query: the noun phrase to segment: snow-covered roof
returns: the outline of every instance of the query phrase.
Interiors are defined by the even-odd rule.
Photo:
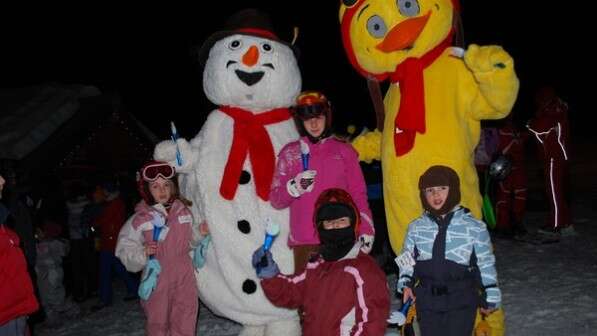
[[[6,159],[19,160],[25,157],[46,140],[62,125],[72,117],[80,107],[79,99],[89,97],[101,95],[101,91],[94,86],[48,84],[39,86],[11,89],[0,89],[0,159]]]

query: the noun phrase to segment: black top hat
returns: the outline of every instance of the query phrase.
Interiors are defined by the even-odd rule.
[[[228,18],[224,26],[223,30],[214,33],[206,39],[198,51],[198,59],[201,69],[205,64],[210,50],[216,42],[228,36],[238,34],[254,36],[265,38],[284,44],[291,48],[296,55],[297,51],[291,43],[281,40],[274,32],[273,26],[269,15],[257,9],[249,8],[237,12]]]

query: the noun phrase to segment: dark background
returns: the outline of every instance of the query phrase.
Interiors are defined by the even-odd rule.
[[[146,2],[134,6],[110,4],[105,2],[60,8],[37,4],[27,8],[3,9],[1,15],[0,86],[5,88],[26,86],[46,82],[77,83],[95,85],[105,92],[118,92],[126,108],[141,120],[161,138],[169,136],[168,120],[175,120],[182,137],[190,138],[197,133],[207,114],[213,107],[204,96],[201,85],[201,75],[197,69],[192,50],[208,36],[222,27],[224,20],[236,10],[252,6],[263,9],[271,15],[278,34],[282,39],[290,40],[293,25],[300,28],[298,43],[301,53],[299,62],[303,77],[303,89],[323,90],[335,104],[337,128],[342,130],[348,124],[374,126],[374,116],[364,80],[350,66],[342,48],[339,31],[337,0],[269,1],[195,1],[193,6]],[[531,117],[532,92],[539,84],[552,83],[570,105],[572,129],[577,139],[592,135],[589,120],[588,97],[593,59],[589,61],[588,44],[595,41],[582,16],[581,2],[573,5],[564,2],[546,1],[505,1],[470,0],[461,2],[466,44],[500,44],[514,57],[521,84],[519,99],[514,108],[520,122]]]

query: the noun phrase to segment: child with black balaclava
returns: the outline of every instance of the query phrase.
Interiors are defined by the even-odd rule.
[[[266,297],[276,306],[294,309],[301,308],[303,315],[303,335],[352,335],[358,332],[363,335],[383,335],[386,329],[390,303],[386,277],[373,258],[363,252],[357,238],[361,222],[357,208],[350,195],[342,189],[327,189],[321,193],[315,203],[314,226],[321,244],[318,255],[310,260],[302,271],[289,276],[280,273],[271,253],[261,247],[255,251],[252,260]]]
[[[424,212],[421,216],[409,224],[401,255],[397,259],[400,269],[398,291],[403,293],[403,301],[416,300],[417,317],[422,335],[472,335],[477,308],[481,305],[481,313],[488,316],[501,305],[501,293],[498,286],[493,249],[485,223],[473,217],[469,210],[459,205],[460,201],[460,182],[457,173],[451,168],[444,166],[432,166],[419,178],[419,189]],[[479,291],[485,293],[480,297]]]

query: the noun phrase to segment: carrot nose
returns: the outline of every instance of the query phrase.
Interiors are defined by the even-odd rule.
[[[430,16],[430,11],[426,15],[419,17],[408,19],[401,22],[391,29],[382,42],[375,46],[379,50],[387,53],[390,52],[404,49],[413,45],[416,40],[424,28]]]
[[[259,58],[259,52],[256,46],[252,45],[243,56],[242,59],[243,64],[244,64],[250,67],[254,66],[257,62]]]

